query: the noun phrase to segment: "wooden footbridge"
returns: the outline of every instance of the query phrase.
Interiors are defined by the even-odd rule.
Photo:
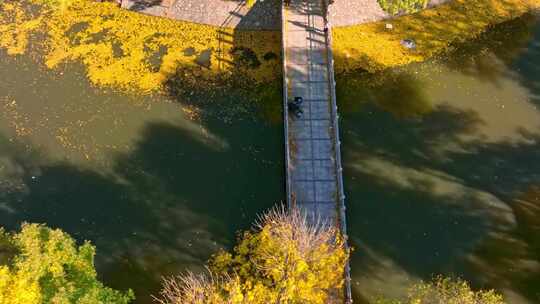
[[[338,226],[345,238],[347,236],[340,147],[337,106],[336,101],[331,35],[331,27],[326,17],[328,4],[323,0],[284,0],[282,12],[283,78],[283,99],[286,148],[286,177],[287,199],[289,207],[295,207],[304,212],[310,221],[325,221]],[[344,295],[345,303],[352,303],[350,281],[350,271],[348,263],[345,270],[345,286]],[[288,105],[300,96],[303,100],[299,107],[303,113],[297,116],[298,107]]]

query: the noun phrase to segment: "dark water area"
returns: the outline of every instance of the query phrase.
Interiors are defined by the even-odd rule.
[[[8,56],[0,50],[0,226],[16,231],[22,222],[37,222],[65,230],[79,241],[90,240],[97,248],[96,264],[100,278],[110,287],[135,290],[138,303],[152,303],[151,296],[159,291],[160,277],[188,270],[200,271],[208,257],[219,249],[233,246],[236,232],[248,228],[257,215],[284,198],[283,130],[281,126],[279,84],[255,92],[277,102],[262,108],[246,106],[252,103],[247,95],[235,90],[140,96],[94,87],[88,83],[83,68],[71,63],[56,71],[44,69],[34,55]],[[540,24],[537,17],[527,16],[495,28],[473,42],[455,46],[455,51],[443,58],[371,75],[361,73],[337,76],[350,242],[355,249],[352,258],[354,303],[365,303],[377,296],[402,297],[410,285],[438,274],[463,277],[476,288],[497,288],[511,304],[540,304],[540,91]]]
[[[408,287],[420,280],[429,280],[436,274],[465,278],[475,288],[494,288],[503,294],[509,304],[540,303],[540,23],[538,17],[526,16],[494,28],[474,42],[456,46],[451,54],[430,62],[414,64],[375,75],[356,74],[337,77],[338,100],[342,115],[341,128],[350,243],[355,249],[351,260],[355,303],[366,303],[377,296],[404,297]]]
[[[210,98],[207,94],[193,94],[192,99],[176,100],[170,96],[137,96],[93,87],[87,81],[83,68],[72,64],[57,71],[50,71],[40,66],[32,56],[9,56],[0,52],[0,199],[0,225],[10,230],[17,230],[22,222],[46,223],[50,227],[63,229],[79,241],[90,240],[97,248],[96,265],[100,278],[109,286],[119,289],[133,288],[139,303],[151,303],[151,294],[158,294],[161,276],[177,274],[187,270],[200,271],[209,256],[221,248],[230,248],[234,243],[237,231],[249,228],[256,216],[283,199],[283,134],[281,125],[272,124],[261,118],[253,108],[238,105],[251,102],[233,90]]]

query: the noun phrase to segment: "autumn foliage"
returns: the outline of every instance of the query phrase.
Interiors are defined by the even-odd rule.
[[[440,276],[436,276],[431,282],[424,282],[417,284],[410,288],[407,299],[402,301],[398,300],[391,300],[381,299],[377,300],[375,304],[433,304],[437,303],[452,304],[506,304],[502,296],[493,290],[484,290],[474,291],[466,281],[459,279],[453,279]]]
[[[287,212],[282,209],[275,209],[261,218],[254,231],[245,232],[231,254],[224,251],[214,256],[210,262],[210,275],[199,275],[189,274],[165,280],[164,288],[160,300],[162,304],[181,304],[262,303],[311,303],[316,304],[331,303],[342,300],[342,290],[344,278],[344,266],[349,254],[344,248],[343,241],[333,226],[322,224],[310,225],[298,211]]]
[[[10,234],[6,233],[0,227],[0,304],[65,304],[73,303],[82,304],[128,304],[134,297],[132,291],[124,293],[106,287],[97,280],[94,265],[95,248],[88,243],[78,246],[70,236],[61,230],[48,228],[42,225],[34,224],[23,224],[21,232]]]
[[[0,1],[0,47],[6,49],[8,54],[17,55],[27,53],[31,43],[43,56],[43,63],[49,68],[54,69],[61,68],[63,64],[73,62],[82,63],[86,70],[88,79],[95,85],[145,93],[154,92],[164,88],[167,81],[176,76],[208,80],[217,79],[229,79],[235,73],[241,73],[243,78],[255,83],[271,81],[280,75],[281,66],[275,63],[279,56],[281,35],[276,31],[251,31],[206,25],[145,15],[119,8],[116,4],[109,2],[102,3],[90,0],[26,0],[16,1]],[[208,54],[208,59],[201,63],[204,54]],[[38,44],[38,36],[42,38]]]
[[[356,71],[360,69],[375,72],[415,62],[420,62],[452,50],[452,45],[475,39],[493,26],[519,17],[526,13],[540,8],[540,0],[454,0],[430,9],[423,10],[415,14],[397,17],[393,19],[350,26],[333,28],[333,45],[336,69],[336,73]],[[401,42],[405,39],[412,39],[417,46],[413,49],[406,49]]]

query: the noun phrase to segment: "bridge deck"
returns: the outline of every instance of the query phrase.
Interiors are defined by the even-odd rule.
[[[287,175],[287,192],[289,205],[297,207],[305,213],[310,221],[322,220],[338,226],[346,237],[345,212],[339,138],[338,119],[336,101],[330,29],[325,17],[326,11],[324,0],[291,0],[282,11],[284,94]],[[301,108],[304,114],[301,118],[295,117],[293,113],[288,113],[287,103],[293,101],[295,97],[303,97]],[[351,303],[350,292],[349,265],[346,269],[345,303]],[[337,302],[332,299],[331,303]]]
[[[285,52],[284,68],[286,77],[288,101],[292,101],[296,96],[304,98],[302,103],[303,117],[297,118],[290,112],[287,118],[288,128],[289,153],[288,176],[290,184],[289,194],[293,203],[312,218],[317,217],[338,223],[339,219],[339,206],[340,192],[338,178],[340,165],[336,159],[336,148],[338,139],[335,135],[332,95],[334,87],[330,80],[328,49],[325,28],[324,12],[321,1],[313,0],[291,0],[290,5],[284,11],[284,27],[283,31]]]

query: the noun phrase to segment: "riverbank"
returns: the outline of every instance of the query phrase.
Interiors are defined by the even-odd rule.
[[[97,3],[85,0],[73,1],[63,7],[49,6],[47,1],[28,0],[19,2],[9,1],[0,4],[0,47],[6,48],[9,54],[16,55],[36,50],[48,68],[59,68],[67,62],[82,62],[86,68],[88,77],[95,85],[139,92],[149,92],[162,89],[170,83],[181,79],[186,84],[204,83],[208,81],[233,79],[247,83],[265,83],[280,77],[280,33],[273,31],[236,30],[148,16],[121,9],[112,3]]]
[[[392,19],[352,26],[333,28],[333,44],[335,59],[336,73],[364,70],[374,72],[415,62],[420,62],[451,50],[452,44],[474,39],[491,27],[506,21],[514,19],[528,12],[538,10],[540,6],[540,0],[479,0],[475,1],[456,0],[413,14]],[[401,42],[407,39],[412,40],[416,46],[411,49],[404,47]]]
[[[328,18],[333,27],[333,45],[337,73],[357,70],[378,71],[388,68],[425,60],[450,50],[452,44],[464,42],[473,39],[493,26],[519,17],[526,13],[540,8],[540,0],[478,0],[474,1],[456,0],[434,0],[426,1],[428,8],[414,14],[407,14],[394,17],[383,9],[378,0],[353,0],[349,1],[336,1],[329,7]],[[246,2],[233,2],[221,0],[186,1],[162,0],[157,2],[171,7],[159,15],[154,7],[142,7],[137,5],[146,1],[140,0],[123,0],[129,4],[126,8],[169,18],[225,27],[234,27],[237,31],[245,29],[263,29],[280,31],[279,14],[276,9],[281,3],[276,0],[260,0],[249,6]],[[401,42],[405,40],[412,40],[415,47],[411,49],[405,48]]]
[[[17,2],[8,0],[0,5],[0,46],[14,56],[36,48],[37,37],[41,37],[40,48],[45,66],[56,69],[69,62],[82,62],[86,68],[88,77],[95,85],[145,93],[166,89],[172,83],[195,86],[204,83],[221,84],[231,79],[251,86],[255,83],[267,83],[279,79],[281,74],[280,62],[281,36],[280,31],[234,29],[225,25],[220,27],[146,15],[122,9],[111,3],[98,3],[88,0],[74,0],[60,7],[52,7],[44,0],[27,0]],[[451,44],[473,39],[492,26],[518,17],[540,7],[540,0],[480,0],[472,1],[457,0],[411,15],[402,16],[391,19],[350,26],[338,26],[333,28],[333,43],[336,73],[341,73],[362,70],[376,72],[388,68],[426,60],[451,50]],[[375,20],[389,16],[377,10],[365,11],[363,18],[371,17]],[[400,42],[408,38],[415,42],[415,49],[406,49]],[[358,21],[342,14],[340,23]],[[332,10],[341,10],[338,3],[329,10],[332,22]],[[259,9],[257,1],[251,10],[255,12]]]

